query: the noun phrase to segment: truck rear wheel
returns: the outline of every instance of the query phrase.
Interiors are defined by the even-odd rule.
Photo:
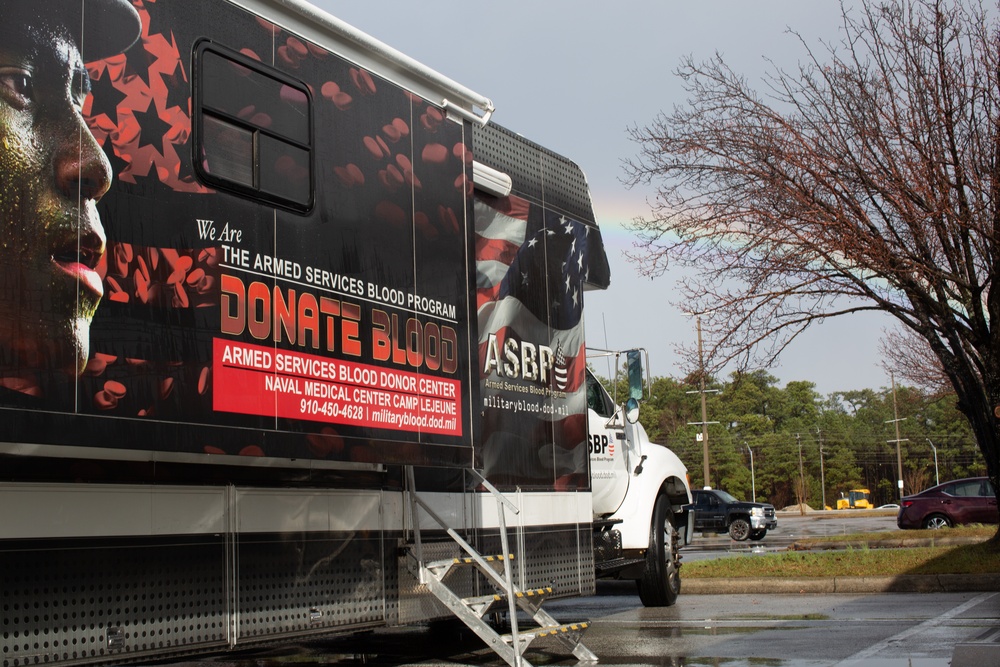
[[[654,505],[649,547],[646,554],[646,561],[641,578],[636,580],[640,599],[644,606],[651,607],[671,606],[675,603],[680,592],[681,585],[679,573],[678,535],[671,519],[671,507],[669,499],[662,494],[657,499]]]

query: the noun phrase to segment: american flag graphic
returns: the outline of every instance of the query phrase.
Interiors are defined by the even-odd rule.
[[[485,411],[483,439],[486,445],[484,467],[493,480],[509,478],[516,484],[560,485],[560,480],[586,476],[586,398],[583,390],[586,359],[583,314],[583,286],[596,264],[599,284],[607,283],[607,263],[598,229],[514,196],[503,198],[480,197],[475,201],[477,288],[480,364]],[[550,391],[542,396],[501,389],[485,380],[498,379],[484,369],[490,334],[495,334],[500,351],[509,338],[551,348],[555,363],[544,387]],[[507,402],[529,401],[545,408],[528,414]],[[595,249],[600,249],[596,263],[590,256]]]

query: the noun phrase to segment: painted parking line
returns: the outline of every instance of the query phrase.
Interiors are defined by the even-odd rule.
[[[849,667],[855,665],[870,664],[869,660],[884,651],[891,645],[902,641],[914,635],[925,632],[950,620],[970,609],[994,597],[998,593],[983,593],[939,615],[883,640],[837,663],[835,667]]]

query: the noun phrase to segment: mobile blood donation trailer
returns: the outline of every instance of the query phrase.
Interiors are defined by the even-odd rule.
[[[608,265],[585,179],[576,164],[490,122],[492,102],[299,0],[13,0],[4,4],[0,70],[0,572],[3,667],[141,661],[458,616],[515,666],[531,640],[553,636],[580,659],[596,659],[580,641],[586,622],[558,623],[541,609],[543,599],[591,593],[597,574],[635,578],[647,604],[672,604],[679,589],[677,547],[689,538],[685,468],[668,450],[650,444],[633,417],[586,373],[582,293],[609,286]],[[615,485],[599,502],[593,463]],[[499,608],[512,630],[501,637],[487,620]]]

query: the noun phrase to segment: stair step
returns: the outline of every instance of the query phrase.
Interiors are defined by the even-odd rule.
[[[552,593],[553,589],[550,585],[546,587],[535,589],[530,589],[523,591],[516,591],[515,594],[517,598],[528,598],[543,597]]]
[[[505,592],[501,592],[488,595],[464,598],[462,602],[481,618],[483,616],[495,606],[507,600],[507,596]],[[519,600],[529,602],[536,608],[542,604],[543,599],[553,591],[553,587],[543,587],[545,588],[532,589],[521,591],[515,591],[515,597]]]
[[[477,617],[481,618],[503,599],[500,595],[494,594],[474,597],[463,598],[462,603],[472,611]]]
[[[424,568],[437,576],[442,577],[453,567],[468,565],[478,566],[479,564],[473,557],[456,558],[427,562]],[[508,560],[513,560],[515,555],[511,554],[505,556],[502,554],[498,555],[480,556],[485,563],[492,565]]]
[[[579,622],[572,623],[523,629],[519,629],[518,636],[522,642],[529,641],[535,638],[553,637],[558,636],[576,634],[582,634],[589,626],[590,622]],[[502,640],[509,644],[513,642],[511,634],[506,634],[501,636]]]

